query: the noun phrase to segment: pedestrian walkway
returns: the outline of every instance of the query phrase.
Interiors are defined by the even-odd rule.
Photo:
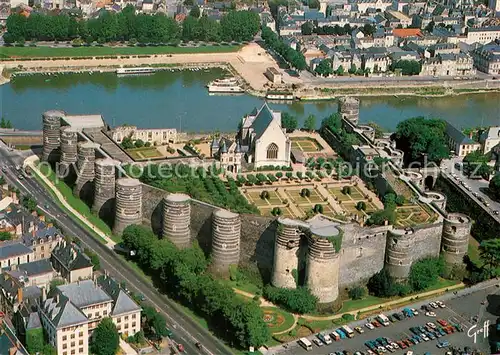
[[[45,175],[40,172],[35,163],[40,159],[36,156],[29,156],[24,162],[23,166],[29,166],[32,170],[44,183],[54,193],[58,200],[63,206],[66,209],[88,227],[95,233],[106,241],[106,245],[111,249],[113,249],[116,243],[112,240],[103,232],[89,221],[86,217],[82,215],[69,204],[61,193]]]
[[[126,342],[122,339],[120,337],[120,339],[119,345],[124,354],[129,355],[137,355],[137,352]]]

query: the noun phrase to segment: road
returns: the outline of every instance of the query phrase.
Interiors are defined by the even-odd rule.
[[[455,164],[463,162],[461,158],[456,157],[451,159],[443,160],[441,164],[441,169],[448,177],[452,181],[471,197],[470,198],[484,209],[496,220],[500,223],[500,215],[496,215],[493,211],[500,211],[500,202],[491,199],[484,191],[487,191],[489,182],[483,179],[470,179],[465,175],[463,174],[462,169],[456,169]],[[479,195],[490,205],[488,207],[478,200]],[[470,191],[467,189],[459,182],[464,181],[471,189]],[[458,176],[459,180],[458,180],[450,175],[455,174]],[[477,196],[473,194],[477,194]]]
[[[99,256],[102,268],[106,269],[110,275],[120,282],[125,281],[129,290],[142,294],[146,297],[147,302],[160,311],[167,318],[167,326],[174,331],[173,341],[184,345],[186,354],[231,354],[230,350],[219,340],[195,321],[184,314],[172,300],[161,294],[150,284],[142,278],[115,253],[95,238],[86,230],[72,220],[53,200],[46,190],[35,179],[27,178],[19,180],[18,173],[15,169],[15,165],[21,165],[26,155],[6,149],[5,145],[0,144],[0,156],[1,164],[8,167],[3,173],[8,183],[18,187],[22,194],[30,195],[35,197],[39,206],[51,217],[56,221],[65,234],[78,237],[86,247],[92,250]],[[195,346],[195,342],[200,342],[204,348],[201,352]]]
[[[475,344],[472,337],[467,335],[468,331],[473,335],[476,329],[481,329],[485,321],[489,321],[489,325],[494,325],[498,314],[498,307],[500,303],[500,290],[497,286],[497,280],[488,281],[485,286],[479,285],[477,290],[464,290],[456,296],[450,292],[440,298],[446,304],[446,308],[432,309],[436,314],[436,318],[425,316],[421,310],[422,304],[428,304],[431,300],[420,302],[407,306],[419,310],[419,316],[408,318],[385,327],[370,330],[365,327],[366,320],[354,322],[349,325],[352,329],[359,325],[364,331],[363,335],[356,333],[353,339],[340,340],[329,345],[319,347],[313,345],[314,354],[329,354],[333,352],[347,350],[353,353],[357,351],[366,351],[365,341],[374,340],[380,337],[387,337],[395,341],[411,337],[410,327],[423,326],[428,322],[434,322],[438,319],[443,319],[450,323],[458,323],[463,327],[464,332],[456,332],[438,339],[441,340],[448,340],[451,346],[464,348],[466,346],[482,350],[489,354],[489,339],[478,333]],[[437,340],[417,344],[410,349],[416,354],[423,354],[427,352],[431,354],[444,354],[446,350],[437,348]],[[272,354],[307,354],[308,352],[295,343],[289,343],[289,349],[273,348]],[[405,354],[407,350],[398,350],[394,354],[398,355]],[[489,329],[493,339],[497,336],[493,329]],[[402,309],[383,312],[388,315]],[[477,322],[472,318],[478,317]],[[314,339],[311,335],[308,339]]]

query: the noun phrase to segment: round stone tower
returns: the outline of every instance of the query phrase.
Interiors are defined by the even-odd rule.
[[[286,218],[279,218],[277,222],[277,228],[274,247],[273,272],[271,282],[275,287],[296,288],[299,266],[299,252],[301,232],[300,228],[302,223],[298,221]]]
[[[109,158],[97,159],[95,162],[94,196],[92,211],[98,213],[100,212],[102,207],[110,201],[115,198],[116,167],[120,165],[120,162]],[[111,212],[111,211],[108,207],[108,211]]]
[[[240,251],[241,220],[239,214],[234,213],[220,208],[213,213],[212,224],[212,267],[214,271],[221,273],[227,273],[230,265],[239,263]]]
[[[403,279],[408,277],[410,271],[412,259],[411,256],[411,241],[414,231],[410,228],[405,229],[396,229],[388,230],[387,234],[386,251],[385,266],[391,276],[397,279]]]
[[[329,303],[334,302],[338,297],[339,291],[340,255],[339,253],[342,241],[341,233],[337,227],[332,224],[327,226],[311,226],[308,241],[308,246],[307,261],[305,275],[305,282],[312,294],[318,297],[319,303]]]
[[[443,229],[441,250],[446,263],[449,264],[459,264],[463,262],[463,258],[467,252],[469,241],[472,222],[468,216],[458,213],[449,213],[443,222]]]
[[[344,118],[348,120],[355,125],[357,125],[359,120],[359,112],[360,102],[358,98],[350,97],[341,97],[339,100],[338,112],[340,113],[342,118]]]
[[[76,172],[77,176],[73,192],[77,196],[81,196],[82,192],[86,193],[89,191],[81,191],[84,190],[88,190],[88,183],[93,181],[95,176],[95,150],[101,145],[91,142],[80,142],[77,146],[77,159]]]
[[[165,199],[163,205],[163,229],[162,233],[164,238],[169,238],[177,247],[182,248],[188,247],[191,243],[190,238],[191,209],[190,196],[183,194],[170,194]]]
[[[116,180],[116,191],[115,214],[115,221],[113,229],[113,233],[116,235],[121,235],[126,227],[133,224],[141,224],[142,218],[142,183],[137,179],[123,177]]]
[[[61,118],[65,117],[65,112],[56,110],[46,111],[42,116],[43,134],[43,149],[42,160],[50,162],[57,162],[59,159],[60,137]]]
[[[439,192],[432,191],[426,193],[425,196],[431,199],[434,204],[442,210],[445,212],[447,199],[445,195]]]
[[[67,169],[74,165],[77,161],[77,140],[78,138],[77,133],[78,131],[70,126],[64,126],[60,128],[60,163],[63,169]]]

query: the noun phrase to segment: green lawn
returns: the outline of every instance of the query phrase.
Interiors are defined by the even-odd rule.
[[[222,45],[218,46],[210,45],[205,46],[193,47],[178,47],[170,46],[148,47],[80,47],[72,48],[30,47],[2,47],[0,58],[19,57],[85,57],[117,55],[142,55],[165,54],[179,54],[202,53],[212,53],[235,52],[239,50],[242,46],[234,45]]]
[[[338,313],[343,313],[354,310],[360,309],[374,305],[386,302],[388,300],[371,295],[369,295],[359,300],[348,300],[343,302],[342,307],[339,311]]]
[[[46,164],[41,164],[39,168],[42,174],[43,174],[52,182],[65,198],[66,201],[76,210],[85,217],[93,224],[112,239],[116,242],[121,242],[121,238],[112,234],[110,227],[103,221],[98,217],[92,213],[89,207],[81,200],[73,195],[72,189],[63,181],[59,179],[57,179],[52,169]]]
[[[292,326],[294,322],[294,318],[292,314],[277,308],[273,307],[262,307],[262,311],[266,314],[272,315],[272,319],[267,323],[271,333],[279,333],[284,331],[288,329]]]
[[[475,239],[471,237],[469,240],[468,253],[468,255],[472,263],[473,263],[477,266],[480,267],[482,266],[482,262],[480,258],[479,251],[479,245],[480,243]]]

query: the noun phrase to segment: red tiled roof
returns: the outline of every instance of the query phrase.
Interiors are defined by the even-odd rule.
[[[393,29],[393,35],[396,37],[401,37],[401,38],[417,36],[422,37],[423,35],[420,29],[408,28],[404,28],[406,29]]]

